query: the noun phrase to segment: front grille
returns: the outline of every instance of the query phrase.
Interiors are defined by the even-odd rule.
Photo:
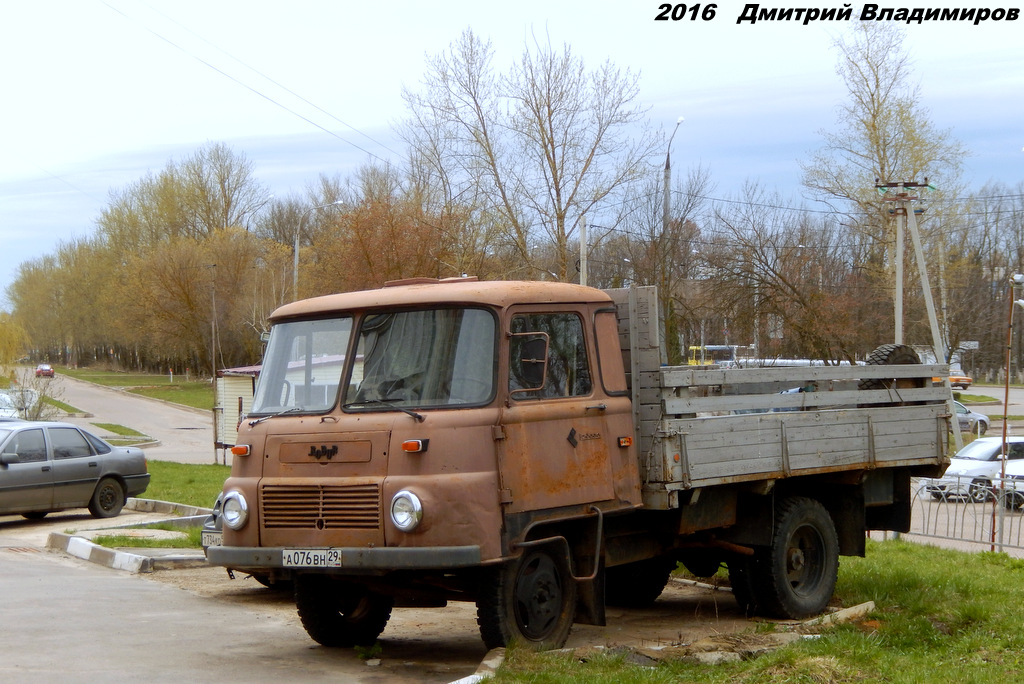
[[[266,528],[291,529],[378,529],[380,525],[380,493],[378,483],[353,485],[285,485],[271,484],[263,485],[261,498],[263,523]]]

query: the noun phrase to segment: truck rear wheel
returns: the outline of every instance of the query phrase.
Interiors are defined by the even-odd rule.
[[[385,628],[390,617],[393,605],[393,598],[371,592],[361,586],[336,580],[324,575],[298,575],[295,580],[295,593],[297,610],[303,626],[312,639],[323,646],[334,647],[372,646]]]
[[[608,605],[632,608],[648,608],[662,593],[676,564],[674,559],[666,557],[655,557],[605,569],[606,579],[605,600]]]
[[[537,548],[528,551],[515,561],[484,570],[477,602],[477,621],[483,641],[489,649],[507,646],[513,641],[531,648],[542,650],[562,647],[567,639],[574,619],[577,595],[576,583],[569,570],[567,559],[552,549]]]
[[[796,619],[819,614],[826,608],[834,590],[838,571],[838,538],[831,516],[820,502],[806,497],[792,497],[782,500],[777,506],[771,546],[757,550],[754,566],[756,573],[751,579],[757,611],[773,617],[788,619]]]

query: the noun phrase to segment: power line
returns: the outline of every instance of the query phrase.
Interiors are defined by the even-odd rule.
[[[210,62],[195,54],[153,29],[106,2],[101,0],[108,8],[140,26],[148,32],[209,68],[262,98],[337,139],[363,152],[369,156],[385,164],[389,162],[374,153],[347,139],[283,104],[270,96],[221,69]],[[301,100],[315,107],[320,111],[324,111],[315,105],[300,97]],[[355,130],[355,128],[330,115],[338,121]],[[264,77],[269,81],[278,85],[271,79]],[[255,73],[260,73],[250,67]],[[288,93],[293,92],[285,88]],[[365,137],[372,139],[360,132]]]

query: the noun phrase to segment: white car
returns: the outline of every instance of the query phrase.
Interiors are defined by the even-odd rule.
[[[8,395],[6,393],[0,392],[0,418],[20,418],[21,415],[16,404],[12,398]]]
[[[1002,474],[1002,439],[998,437],[984,437],[975,440],[964,447],[951,459],[951,463],[942,477],[925,479],[923,483],[925,489],[936,500],[968,498],[977,502],[989,500],[994,490],[993,484]],[[1019,462],[1024,465],[1024,436],[1007,437],[1008,460],[1007,465],[1008,472],[1012,463]]]
[[[1008,510],[1021,510],[1024,506],[1024,460],[1008,461],[1005,471],[1006,478],[1005,483],[1005,491],[1003,494],[1003,503]]]

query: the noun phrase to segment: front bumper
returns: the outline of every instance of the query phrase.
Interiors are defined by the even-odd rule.
[[[210,564],[245,570],[286,568],[292,570],[316,569],[337,572],[348,570],[440,570],[466,568],[481,565],[481,551],[479,546],[412,547],[364,548],[334,548],[329,551],[336,552],[337,564],[330,567],[284,565],[284,554],[287,549],[280,547],[245,547],[211,546],[206,549],[207,559]],[[327,549],[308,549],[312,551],[322,551]]]

